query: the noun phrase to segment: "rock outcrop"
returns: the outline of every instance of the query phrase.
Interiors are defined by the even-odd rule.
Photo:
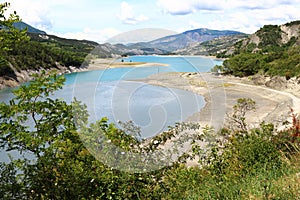
[[[41,68],[38,70],[24,70],[18,71],[13,68],[14,72],[15,72],[16,78],[4,77],[0,77],[0,90],[5,88],[12,87],[16,87],[23,83],[27,82],[31,80],[32,80],[32,75],[34,74],[38,74],[42,72],[44,70],[46,71],[57,70],[57,71],[59,75],[64,74],[79,72],[88,70],[86,69],[88,68],[77,68],[70,66],[68,67],[62,66],[57,63],[57,68],[49,69],[45,69]]]

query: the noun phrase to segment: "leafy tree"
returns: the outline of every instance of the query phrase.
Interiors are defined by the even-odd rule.
[[[14,93],[15,97],[8,104],[0,103],[0,144],[1,148],[7,151],[16,150],[22,155],[28,152],[35,156],[33,160],[22,157],[7,164],[2,163],[0,167],[2,175],[0,179],[0,190],[4,197],[23,199],[89,199],[93,198],[97,199],[121,199],[126,198],[130,199],[147,198],[153,194],[149,192],[155,188],[162,176],[161,175],[168,167],[152,172],[134,174],[112,169],[95,159],[84,145],[78,133],[78,130],[94,133],[98,130],[105,134],[113,143],[128,152],[133,146],[140,144],[135,138],[118,129],[112,124],[108,125],[105,118],[87,127],[86,126],[88,115],[85,106],[76,100],[69,104],[61,99],[53,99],[49,96],[55,91],[62,88],[65,78],[62,76],[57,76],[55,72],[48,74],[44,72],[35,76],[35,80],[25,85],[20,86]],[[125,126],[124,127],[134,128],[129,124]],[[94,139],[86,136],[85,139]]]
[[[75,100],[69,104],[60,99],[52,99],[51,94],[56,90],[62,88],[64,77],[56,75],[53,71],[49,76],[45,73],[35,76],[35,80],[19,88],[14,92],[15,96],[8,104],[0,103],[0,142],[2,149],[19,151],[22,155],[26,152],[30,152],[36,157],[32,160],[22,157],[9,163],[0,163],[0,198],[5,199],[226,199],[247,199],[247,194],[263,194],[267,197],[270,191],[266,188],[288,171],[281,156],[283,151],[288,155],[292,145],[298,145],[299,121],[295,119],[291,130],[277,134],[272,124],[263,124],[258,128],[251,130],[246,129],[245,118],[245,113],[254,107],[254,102],[249,99],[240,99],[234,109],[235,118],[244,130],[237,130],[244,134],[236,134],[236,130],[226,129],[222,134],[216,133],[211,129],[206,128],[191,138],[192,130],[198,130],[200,125],[178,124],[172,129],[156,136],[149,140],[137,139],[139,131],[132,123],[122,123],[123,130],[119,130],[112,124],[108,124],[106,118],[87,126],[87,115],[85,106]],[[103,133],[111,143],[122,148],[124,152],[137,151],[154,152],[165,144],[173,145],[170,140],[178,140],[179,144],[191,141],[194,145],[193,150],[199,157],[201,167],[187,167],[178,161],[173,164],[154,171],[131,173],[114,169],[98,161],[85,146],[82,141],[98,142],[97,133]],[[209,149],[201,149],[201,146],[197,146],[198,142],[208,143]],[[127,135],[124,131],[129,131],[132,135]],[[172,156],[177,151],[171,151]],[[300,172],[298,167],[295,172]],[[293,154],[298,155],[295,150]]]
[[[11,51],[16,43],[28,38],[26,34],[26,30],[22,31],[17,30],[13,27],[13,23],[18,21],[20,20],[18,15],[17,15],[15,11],[12,15],[11,13],[8,18],[5,15],[7,10],[10,5],[9,3],[1,3],[0,6],[0,53],[3,54],[4,52]]]
[[[246,114],[250,111],[254,110],[256,102],[249,98],[239,98],[233,108],[232,114],[228,114],[227,116],[228,118],[228,122],[231,129],[239,132],[246,133],[248,132],[248,129],[246,121]]]
[[[229,74],[233,74],[233,75],[242,77],[243,76],[248,76],[256,74],[264,65],[264,59],[263,55],[259,54],[251,54],[243,53],[238,55],[237,55],[228,60],[225,60],[223,64],[224,66],[224,72]]]
[[[10,54],[17,44],[21,43],[20,42],[28,40],[28,38],[26,34],[26,30],[20,31],[16,29],[13,27],[13,23],[19,21],[19,17],[15,12],[11,14],[7,17],[5,16],[7,10],[10,5],[9,3],[1,3],[0,6],[0,76],[9,77],[14,77],[15,75],[14,71],[11,68],[7,59],[7,55]]]
[[[34,156],[35,160],[21,159],[17,161],[21,171],[24,172],[23,182],[28,186],[32,187],[30,191],[34,191],[32,195],[45,196],[52,194],[55,195],[56,183],[54,173],[61,156],[65,156],[68,151],[63,151],[64,147],[68,150],[71,146],[75,150],[82,149],[82,145],[80,146],[80,141],[76,133],[75,119],[78,121],[87,119],[87,115],[83,109],[78,109],[78,116],[74,116],[73,110],[75,105],[82,106],[76,101],[71,105],[60,99],[53,99],[49,97],[56,90],[61,88],[65,79],[63,76],[57,76],[55,72],[51,72],[51,76],[47,76],[45,72],[35,76],[35,81],[27,85],[23,85],[14,92],[15,97],[8,104],[0,103],[0,142],[1,148],[7,151],[16,150],[22,155],[29,152]],[[66,145],[69,143],[73,144],[70,146]],[[39,187],[36,190],[35,186]]]

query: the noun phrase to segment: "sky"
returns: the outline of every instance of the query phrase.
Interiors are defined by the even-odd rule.
[[[296,20],[300,20],[300,0],[198,0],[51,0],[47,1],[43,0],[0,0],[0,3],[7,2],[11,4],[9,11],[16,11],[23,21],[35,27],[45,31],[49,34],[53,34],[62,37],[78,39],[87,39],[102,43],[114,36],[124,32],[144,28],[159,28],[171,30],[180,33],[189,30],[200,28],[205,28],[217,30],[232,30],[239,31],[250,34],[267,24],[282,24]]]

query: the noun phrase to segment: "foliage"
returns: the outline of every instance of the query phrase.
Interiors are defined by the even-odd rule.
[[[261,54],[251,54],[243,53],[226,60],[225,60],[223,64],[224,68],[223,68],[225,73],[232,74],[236,76],[240,76],[240,77],[253,75],[259,72],[260,69],[264,68],[265,64],[265,56]]]
[[[295,20],[297,21],[293,21],[285,24],[286,26],[299,25],[300,24],[300,20]]]
[[[234,46],[235,51],[224,63],[224,72],[230,74],[237,76],[248,76],[253,75],[257,73],[263,73],[267,75],[273,76],[277,75],[284,76],[288,79],[292,77],[300,75],[300,69],[299,62],[300,64],[299,49],[299,37],[291,37],[289,41],[283,41],[282,36],[282,32],[280,26],[274,25],[266,25],[256,32],[255,36],[259,38],[258,43],[252,43],[250,38],[237,42]],[[284,25],[288,27],[295,26],[299,25],[299,21],[295,21]],[[226,56],[223,52],[220,56]],[[293,27],[294,29],[300,27]]]
[[[97,43],[86,41],[70,40],[51,36],[36,34],[29,34],[26,29],[20,31],[13,26],[13,23],[20,21],[19,17],[15,13],[11,14],[9,18],[4,17],[8,7],[9,7],[9,3],[0,4],[0,76],[4,77],[8,79],[11,78],[16,79],[15,71],[26,70],[53,69],[58,68],[58,63],[63,66],[70,67],[68,66],[79,67],[83,64],[88,53],[93,50]]]
[[[230,74],[237,76],[248,76],[253,75],[259,72],[262,72],[266,74],[274,76],[277,75],[293,77],[294,76],[298,76],[300,73],[300,65],[299,46],[294,46],[296,47],[291,47],[287,50],[279,52],[269,52],[268,54],[256,53],[242,53],[235,56],[229,59],[224,61],[223,66],[224,64],[224,72]]]
[[[261,47],[265,48],[268,46],[278,46],[281,39],[281,30],[279,26],[275,25],[266,25],[258,31],[257,34],[262,40],[259,45],[259,47]]]
[[[87,127],[83,126],[87,123],[87,115],[85,107],[76,100],[69,105],[61,99],[53,99],[49,97],[56,90],[61,88],[65,79],[63,76],[57,76],[54,71],[49,75],[43,73],[35,76],[35,80],[28,84],[22,86],[14,91],[15,97],[7,104],[1,102],[0,109],[0,140],[1,148],[7,151],[17,150],[22,156],[8,164],[1,163],[1,171],[3,177],[0,181],[0,190],[5,197],[24,199],[88,199],[92,198],[111,199],[135,199],[140,198],[144,199],[152,195],[151,190],[158,185],[164,171],[171,168],[166,167],[154,172],[140,173],[133,174],[116,170],[96,160],[94,156],[86,149],[79,136],[78,130],[101,130],[114,144],[128,151],[132,148],[132,144],[136,145],[140,143],[133,137],[116,128],[113,124],[108,125],[105,118]],[[34,160],[22,157],[26,152],[30,152],[34,156]],[[129,124],[123,127],[131,128],[133,127]]]
[[[262,123],[258,128],[249,130],[246,123],[246,113],[255,108],[255,102],[250,99],[239,99],[233,109],[233,114],[229,116],[234,126],[216,132],[209,127],[200,129],[199,124],[178,123],[173,128],[145,141],[139,137],[140,129],[130,122],[121,124],[122,130],[117,128],[114,124],[107,124],[109,119],[105,118],[87,126],[88,116],[85,106],[75,99],[70,104],[61,99],[54,99],[50,96],[57,90],[62,88],[65,78],[53,72],[49,74],[43,73],[36,75],[34,81],[20,87],[13,92],[15,96],[8,104],[0,103],[0,149],[10,152],[14,150],[20,153],[20,157],[11,159],[9,163],[0,163],[0,199],[7,199],[248,199],[252,198],[263,199],[277,198],[286,199],[296,199],[299,195],[299,177],[295,174],[299,172],[299,120],[293,113],[291,128],[277,132],[274,125]],[[12,42],[13,30],[1,30],[1,44],[0,75],[11,69],[10,63],[18,69],[33,69],[53,67],[57,60],[62,64],[71,65],[81,62],[82,54],[78,53],[87,46],[75,46],[64,41],[43,40],[43,44],[26,40],[26,37],[17,42]],[[178,156],[172,165],[152,171],[133,173],[115,169],[96,159],[83,142],[102,144],[104,138],[123,152],[139,152],[151,154],[168,145],[172,147],[164,156]],[[261,70],[271,74],[290,72],[290,76],[298,73],[298,70],[288,70],[279,66],[286,65],[290,68],[297,66],[299,59],[299,47],[294,47],[282,52],[275,48],[269,48],[267,53],[248,54],[254,47],[249,47],[248,51],[225,62],[224,67],[227,72],[242,76],[256,73]],[[198,160],[198,166],[188,168],[185,164],[188,159]],[[191,151],[181,155],[179,150],[187,146],[192,145]],[[0,17],[2,23],[4,11],[9,4],[1,4]],[[132,162],[134,168],[140,168],[144,163]],[[275,42],[271,34],[266,43]],[[26,153],[33,155],[33,160],[26,157]],[[9,76],[13,76],[13,71],[9,71]],[[23,54],[28,57],[22,59]]]
[[[14,162],[12,162],[7,164],[5,163],[0,163],[0,199],[22,199],[23,195],[24,195],[23,191],[24,185],[18,180],[17,175],[17,168]]]
[[[255,109],[255,106],[256,102],[249,98],[240,98],[236,101],[238,102],[233,106],[233,110],[232,114],[228,115],[230,114],[227,115],[228,119],[227,120],[229,124],[230,129],[233,131],[244,132],[245,134],[248,130],[247,124],[246,121],[246,113]]]
[[[9,65],[8,61],[4,59],[4,58],[0,56],[0,76],[5,77],[14,77],[15,75],[14,71],[12,69]]]
[[[87,126],[87,115],[85,106],[76,100],[69,104],[60,99],[51,99],[50,95],[56,90],[62,87],[64,78],[53,73],[49,76],[44,73],[35,77],[35,81],[21,87],[14,92],[15,96],[8,104],[1,103],[0,110],[0,141],[2,149],[9,151],[15,149],[22,155],[26,152],[30,152],[35,156],[34,160],[22,157],[7,163],[0,164],[0,197],[5,199],[246,199],[252,196],[268,198],[275,194],[283,198],[293,196],[298,192],[280,194],[274,183],[287,177],[292,177],[299,169],[299,165],[290,165],[296,158],[299,143],[295,142],[295,131],[299,131],[297,119],[293,124],[292,128],[278,134],[272,124],[262,124],[258,128],[250,130],[244,128],[236,130],[226,129],[219,133],[208,127],[203,129],[203,133],[196,131],[195,136],[190,136],[192,130],[199,130],[199,125],[178,124],[173,128],[149,140],[143,140],[138,137],[138,128],[131,123],[122,123],[123,130],[119,130],[112,124],[108,124],[106,118]],[[154,152],[171,140],[177,140],[178,144],[193,144],[193,155],[179,158],[172,166],[162,168],[154,171],[133,173],[114,169],[97,160],[88,150],[81,140],[80,131],[84,131],[86,139],[94,140],[88,133],[103,133],[115,145],[127,152],[136,151]],[[236,117],[245,128],[244,118],[245,114],[254,107],[254,102],[249,99],[240,99],[234,108]],[[185,161],[189,158],[198,159],[200,167],[187,167],[179,160]],[[295,147],[293,153],[290,149],[292,143]],[[203,148],[199,142],[207,145]],[[125,131],[131,132],[128,136]]]
[[[19,41],[26,40],[29,38],[26,35],[26,30],[22,31],[17,30],[13,27],[13,23],[19,21],[19,17],[15,12],[11,14],[10,14],[8,18],[5,15],[10,4],[8,3],[1,3],[0,6],[0,55],[4,54],[3,53],[11,51]]]
[[[223,72],[223,66],[219,65],[215,65],[211,70],[211,72],[218,73]]]
[[[15,77],[15,73],[14,72],[10,66],[8,61],[7,59],[7,55],[11,53],[16,46],[17,45],[22,41],[24,41],[28,40],[28,38],[26,34],[26,30],[22,31],[17,30],[13,27],[13,23],[19,21],[19,17],[15,12],[11,14],[10,14],[8,18],[5,15],[10,4],[8,3],[1,3],[0,6],[0,76],[6,77]]]

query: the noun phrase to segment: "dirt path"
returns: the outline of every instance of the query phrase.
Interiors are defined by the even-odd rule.
[[[259,86],[255,86],[247,84],[239,83],[233,83],[236,84],[246,87],[255,88],[269,91],[274,93],[278,93],[277,94],[286,96],[292,99],[292,103],[293,103],[292,107],[297,114],[299,114],[300,110],[300,98],[299,98],[292,94],[284,91],[280,91],[273,89],[265,87]]]

